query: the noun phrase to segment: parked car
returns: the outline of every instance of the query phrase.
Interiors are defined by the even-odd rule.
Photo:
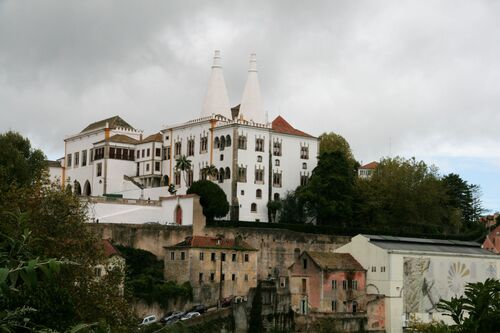
[[[201,304],[200,304],[192,307],[188,312],[197,312],[201,314],[205,313],[207,311],[207,307],[205,305]]]
[[[186,312],[176,311],[171,311],[164,315],[160,320],[161,323],[166,323],[173,320],[173,319],[182,317],[185,313]]]
[[[200,316],[200,313],[198,312],[189,312],[183,316],[180,320],[182,320],[182,321],[191,319],[195,317]]]
[[[139,326],[143,326],[151,324],[157,322],[157,319],[155,315],[151,315],[144,317],[142,321],[139,325]]]

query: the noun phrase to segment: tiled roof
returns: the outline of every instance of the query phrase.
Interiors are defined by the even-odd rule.
[[[239,240],[223,238],[202,236],[190,236],[183,241],[172,246],[166,248],[213,248],[228,249],[241,250],[256,251],[256,249],[252,247],[248,244],[242,240]]]
[[[47,163],[49,167],[62,167],[60,162],[51,160],[47,160]]]
[[[338,253],[320,252],[306,251],[305,253],[321,268],[324,270],[345,270],[364,271],[365,269],[353,258],[351,254],[345,253]]]
[[[110,142],[119,143],[130,144],[134,144],[134,145],[139,143],[139,141],[126,135],[120,134],[116,134],[112,136],[111,136],[108,141]],[[107,140],[102,140],[96,143],[101,143],[106,141]]]
[[[82,130],[81,133],[101,128],[105,128],[106,124],[107,122],[110,128],[122,127],[130,129],[134,129],[134,128],[120,117],[119,116],[115,116],[109,118],[92,123]]]
[[[360,167],[358,168],[361,169],[376,169],[378,167],[379,163],[375,161],[374,161],[372,162],[371,162]]]
[[[115,255],[122,256],[120,252],[112,245],[109,239],[102,239],[101,241],[103,249],[104,254],[106,257],[110,257]]]
[[[273,120],[272,123],[272,128],[274,132],[281,133],[295,135],[309,137],[314,137],[306,133],[296,129],[289,124],[283,117],[279,116]]]
[[[158,142],[163,142],[161,133],[157,133],[149,136],[142,140],[140,143]]]

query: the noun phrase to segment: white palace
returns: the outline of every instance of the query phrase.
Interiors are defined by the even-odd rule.
[[[267,203],[271,200],[277,200],[300,185],[306,183],[316,165],[319,145],[318,139],[293,127],[281,116],[267,123],[262,104],[255,53],[251,55],[246,83],[240,104],[231,108],[222,70],[220,52],[215,51],[208,87],[199,118],[182,123],[166,126],[155,134],[143,137],[143,132],[135,128],[118,116],[92,123],[76,134],[65,137],[65,156],[61,161],[63,182],[70,186],[76,194],[91,197],[120,197],[126,199],[162,200],[172,196],[168,189],[172,183],[176,189],[176,197],[182,197],[193,181],[206,178],[206,173],[201,171],[208,166],[215,166],[217,172],[211,177],[226,193],[231,210],[226,219],[268,222]],[[176,170],[176,160],[183,155],[192,162],[190,171]]]

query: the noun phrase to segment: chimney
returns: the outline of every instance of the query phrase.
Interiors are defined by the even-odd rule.
[[[248,121],[252,121],[256,123],[264,124],[266,121],[262,106],[261,97],[260,87],[258,77],[256,54],[252,53],[250,57],[248,72],[248,76],[241,101],[240,112],[244,119]]]
[[[214,54],[212,69],[205,97],[203,104],[201,117],[205,117],[217,114],[221,115],[231,120],[232,118],[229,100],[222,69],[220,51],[216,50]]]

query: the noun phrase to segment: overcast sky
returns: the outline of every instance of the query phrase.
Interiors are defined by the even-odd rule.
[[[239,104],[245,82],[249,54],[256,51],[264,106],[271,120],[279,113],[294,126],[314,135],[331,130],[344,136],[349,142],[357,159],[365,163],[388,155],[414,157],[437,165],[442,173],[457,172],[470,182],[481,185],[486,208],[500,211],[500,1],[419,0],[411,1],[172,1],[0,1],[0,131],[15,130],[27,136],[52,159],[63,156],[63,136],[78,132],[89,123],[117,114],[147,134],[158,131],[162,125],[185,121],[200,115],[214,49],[221,49],[226,82],[232,105]]]

